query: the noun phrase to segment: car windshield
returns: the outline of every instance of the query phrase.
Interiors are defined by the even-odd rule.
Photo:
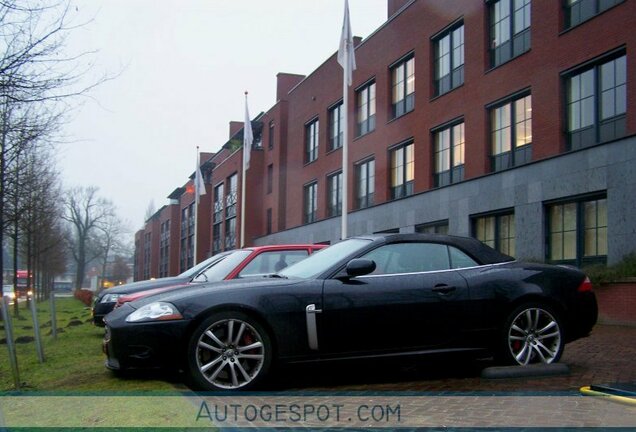
[[[312,254],[307,258],[297,263],[286,268],[277,274],[286,277],[309,279],[321,274],[334,265],[343,258],[351,255],[369,245],[372,240],[355,238],[346,240]]]
[[[251,250],[237,250],[230,252],[220,261],[214,264],[196,277],[192,282],[205,282],[220,281],[224,279],[253,252]]]
[[[222,252],[211,257],[194,266],[189,269],[178,275],[178,277],[182,277],[184,278],[188,277],[190,278],[195,276],[203,270],[208,267],[220,261],[232,252]]]

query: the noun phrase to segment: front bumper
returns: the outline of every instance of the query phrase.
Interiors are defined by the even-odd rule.
[[[102,345],[103,351],[107,356],[106,367],[115,370],[158,368],[176,368],[181,366],[185,358],[185,351],[188,342],[187,333],[190,321],[185,320],[163,321],[135,323],[129,323],[124,320],[135,309],[127,305],[123,305],[108,316],[105,321],[106,329]]]
[[[104,319],[106,315],[107,315],[114,309],[116,302],[112,302],[100,303],[98,298],[92,309],[93,319],[93,323],[97,326],[104,327]]]

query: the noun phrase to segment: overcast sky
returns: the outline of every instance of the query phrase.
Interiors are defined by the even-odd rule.
[[[59,161],[65,186],[98,186],[101,195],[115,203],[122,218],[130,222],[130,229],[137,230],[143,226],[145,212],[151,200],[157,209],[167,203],[167,195],[187,181],[195,166],[197,144],[205,152],[215,152],[227,141],[230,120],[242,121],[244,116],[244,90],[249,91],[249,107],[251,116],[267,110],[275,103],[276,73],[284,72],[308,75],[338,49],[345,0],[72,0],[72,22],[90,21],[74,31],[66,44],[70,52],[97,51],[91,62],[95,77],[105,73],[119,76],[91,92],[92,99],[83,99],[65,129],[66,141],[60,148]],[[367,37],[386,20],[386,0],[349,0],[353,35]]]

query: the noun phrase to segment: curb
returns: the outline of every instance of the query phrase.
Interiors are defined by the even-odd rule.
[[[536,377],[553,376],[570,375],[570,369],[568,365],[563,363],[553,363],[551,364],[540,364],[524,366],[515,366],[489,367],[482,370],[481,378],[488,379],[504,379],[515,378]]]

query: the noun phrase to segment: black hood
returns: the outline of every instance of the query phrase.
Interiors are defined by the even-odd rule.
[[[130,283],[105,290],[100,293],[99,298],[100,298],[107,294],[130,294],[151,289],[164,287],[172,285],[178,285],[190,282],[190,277],[176,277],[168,277]]]

